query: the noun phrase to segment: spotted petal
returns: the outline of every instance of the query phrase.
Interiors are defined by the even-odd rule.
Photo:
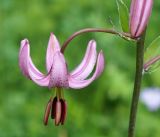
[[[51,70],[50,79],[49,85],[50,89],[52,87],[65,87],[65,88],[69,87],[68,80],[68,72],[67,67],[63,54],[59,51],[58,51],[54,54],[53,61],[53,62]]]
[[[87,86],[92,82],[98,77],[99,77],[102,72],[103,72],[104,68],[104,63],[105,65],[104,60],[104,56],[102,52],[103,51],[101,51],[98,56],[96,67],[96,69],[92,77],[86,80],[81,80],[73,78],[75,77],[70,76],[69,79],[69,87],[76,89],[78,89],[83,88]]]
[[[48,44],[46,56],[46,68],[48,72],[49,72],[53,63],[53,57],[55,53],[55,52],[60,51],[60,46],[58,41],[56,37],[53,33],[51,33],[50,38]]]
[[[31,79],[32,80],[37,84],[41,86],[48,86],[49,82],[49,74],[46,76],[39,71],[35,66],[32,61],[30,57],[30,47],[29,43],[27,39],[25,39],[21,41],[21,45],[19,55],[19,65],[22,72],[26,77]]]
[[[73,77],[71,78],[73,78],[81,80],[86,79],[90,74],[92,72],[96,62],[97,53],[96,50],[96,42],[93,40],[91,40],[88,44],[88,46],[84,57],[82,61],[78,67],[69,74]]]

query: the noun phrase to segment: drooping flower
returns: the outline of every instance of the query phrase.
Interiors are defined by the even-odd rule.
[[[100,76],[104,69],[104,56],[102,51],[99,52],[98,57],[97,55],[96,46],[96,42],[92,39],[88,44],[87,49],[84,57],[82,61],[79,65],[77,65],[79,66],[69,73],[68,70],[66,62],[64,56],[61,52],[60,49],[60,45],[57,39],[53,33],[51,33],[48,45],[46,56],[46,66],[47,74],[44,74],[39,71],[35,66],[32,61],[30,55],[30,49],[29,40],[25,39],[21,41],[21,45],[19,53],[19,65],[22,72],[25,76],[33,81],[40,86],[44,86],[49,88],[50,89],[55,88],[56,90],[56,94],[55,98],[51,97],[46,107],[44,118],[44,124],[47,125],[49,116],[51,115],[51,119],[55,119],[55,125],[63,124],[65,120],[66,116],[67,105],[63,95],[63,88],[69,88],[78,89],[86,87],[98,77]],[[93,75],[89,78],[88,77],[91,73],[93,71],[95,64],[96,66],[95,71]]]
[[[153,0],[132,0],[130,10],[130,32],[132,37],[138,37],[142,34],[146,27],[149,20],[150,15],[152,10]]]
[[[160,89],[158,88],[148,88],[146,89],[145,89],[141,92],[140,97],[141,102],[143,102],[147,107],[150,111],[155,111],[159,109],[160,107]]]

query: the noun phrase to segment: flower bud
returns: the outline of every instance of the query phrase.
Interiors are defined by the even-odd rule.
[[[132,37],[137,37],[141,36],[141,35],[145,29],[147,25],[150,15],[152,10],[153,0],[132,0],[130,10],[130,32]]]

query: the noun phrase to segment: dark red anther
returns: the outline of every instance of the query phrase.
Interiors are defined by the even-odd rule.
[[[60,125],[59,124],[63,125],[65,121],[67,112],[67,104],[65,100],[61,98],[60,99],[56,97],[53,98],[55,99],[50,98],[50,100],[49,100],[45,110],[44,119],[43,121],[45,126],[46,125],[48,124],[48,119],[51,114],[51,118],[56,120],[54,120],[56,126]]]
[[[54,119],[56,114],[56,106],[57,98],[56,96],[53,100],[52,105],[51,114],[51,118]]]
[[[52,102],[52,97],[48,102],[45,110],[44,119],[43,118],[44,125],[47,125],[48,124],[48,120],[50,113]]]
[[[61,101],[58,99],[56,103],[56,109],[55,107],[56,112],[55,115],[55,125],[58,126],[61,121],[62,110]]]
[[[60,101],[61,101],[62,110],[61,121],[61,125],[63,125],[65,121],[67,112],[67,104],[65,100],[61,99]]]

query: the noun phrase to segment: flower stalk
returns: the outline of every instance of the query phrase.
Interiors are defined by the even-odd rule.
[[[68,44],[76,37],[82,34],[92,32],[96,32],[107,33],[117,35],[125,39],[134,40],[137,38],[131,38],[131,35],[128,33],[123,32],[119,32],[115,30],[111,29],[96,28],[86,28],[81,30],[80,30],[72,34],[64,43],[61,48],[61,51],[63,54]]]
[[[139,100],[140,92],[142,77],[143,67],[144,51],[144,47],[145,35],[145,31],[142,36],[137,40],[137,42],[136,49],[137,47],[136,56],[136,68],[135,79],[133,93],[131,106],[130,113],[130,117],[128,131],[128,137],[134,137],[135,131],[136,118],[138,105]]]

